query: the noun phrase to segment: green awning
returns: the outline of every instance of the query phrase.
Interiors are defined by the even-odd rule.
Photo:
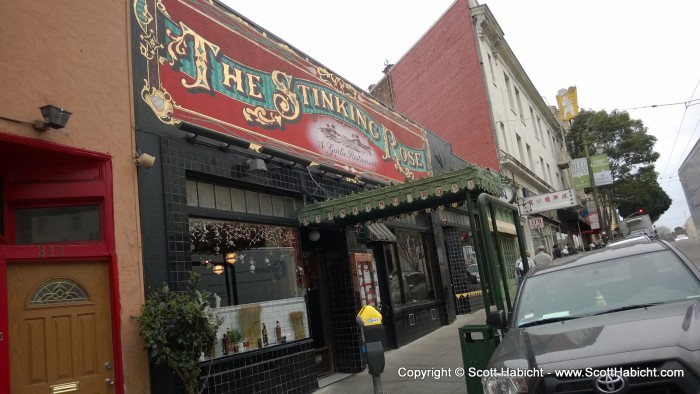
[[[305,206],[298,212],[298,218],[301,224],[305,226],[317,223],[325,223],[337,221],[349,224],[371,221],[383,220],[415,212],[447,206],[465,201],[469,191],[486,192],[495,196],[500,196],[503,186],[500,175],[490,170],[485,170],[473,165],[468,167],[434,175],[429,177],[359,193],[349,195]]]

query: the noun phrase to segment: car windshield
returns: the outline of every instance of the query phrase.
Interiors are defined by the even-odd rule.
[[[700,283],[681,260],[670,251],[660,251],[652,253],[641,254],[542,273],[526,280],[518,300],[515,321],[518,327],[609,312],[622,309],[628,309],[689,299],[700,298]]]

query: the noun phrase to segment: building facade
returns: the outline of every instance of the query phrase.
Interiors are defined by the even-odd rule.
[[[353,373],[363,370],[357,312],[367,304],[382,311],[386,348],[397,348],[455,320],[456,311],[447,253],[464,253],[471,240],[464,236],[470,227],[468,205],[479,193],[500,194],[501,176],[454,157],[448,143],[354,86],[277,37],[221,4],[206,1],[132,0],[133,87],[137,150],[158,158],[151,168],[140,171],[138,179],[146,290],[166,283],[173,289],[183,288],[193,270],[201,275],[200,289],[210,292],[209,304],[223,320],[215,348],[201,359],[208,392],[311,392],[318,388],[318,378],[337,372]],[[171,370],[151,369],[151,392],[168,394],[180,388]],[[446,249],[445,237],[454,238],[456,247]],[[445,232],[443,224],[455,223]]]
[[[493,168],[510,181],[518,204],[523,214],[522,224],[525,229],[530,251],[542,243],[550,252],[555,244],[580,243],[575,235],[589,228],[577,215],[578,201],[569,179],[568,167],[570,158],[566,151],[564,125],[558,120],[555,109],[544,101],[510,48],[499,25],[487,7],[468,0],[457,0],[445,13],[399,61],[385,69],[386,76],[377,84],[370,87],[371,94],[447,140],[459,156],[483,166]],[[528,214],[525,205],[531,198],[560,192],[574,196],[574,209],[553,209]],[[517,258],[514,246],[507,258],[513,261]],[[535,227],[530,226],[529,217],[537,218]]]
[[[696,143],[679,167],[678,174],[683,189],[690,214],[690,218],[686,223],[686,233],[690,236],[697,236],[700,232],[700,149],[700,141]]]
[[[3,2],[0,17],[3,33],[0,48],[7,55],[0,64],[3,92],[0,99],[0,295],[0,393],[49,392],[53,389],[90,391],[96,393],[149,393],[148,361],[136,322],[129,317],[139,315],[144,293],[137,182],[129,58],[129,11],[126,2],[101,2],[79,1],[68,3]]]

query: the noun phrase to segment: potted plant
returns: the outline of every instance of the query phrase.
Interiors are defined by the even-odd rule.
[[[199,377],[201,372],[200,361],[201,354],[210,355],[217,339],[217,331],[222,321],[210,307],[207,301],[208,293],[196,291],[199,275],[195,273],[191,273],[186,289],[182,291],[171,291],[166,285],[150,294],[142,308],[142,315],[136,318],[140,327],[140,331],[145,341],[145,345],[151,359],[156,365],[164,364],[171,368],[182,381],[188,394],[195,394],[200,393],[202,389]]]
[[[242,337],[240,332],[236,329],[233,329],[229,330],[228,335],[232,343],[233,350],[234,354],[239,352],[239,343]]]

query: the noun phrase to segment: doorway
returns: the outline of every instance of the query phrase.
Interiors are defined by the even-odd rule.
[[[338,261],[341,257],[338,252],[317,250],[304,253],[304,269],[308,279],[308,289],[307,296],[310,320],[311,335],[314,341],[317,373],[319,378],[335,372],[335,361],[333,345],[333,322],[330,305],[330,296],[328,286],[328,262]]]
[[[8,299],[10,351],[10,381],[12,393],[65,393],[73,391],[97,393],[114,393],[114,381],[108,264],[104,262],[42,262],[38,263],[7,263],[7,290],[13,296]]]
[[[376,264],[378,282],[381,301],[380,312],[382,315],[382,324],[384,327],[382,334],[382,341],[385,349],[398,349],[396,338],[393,310],[392,293],[390,285],[391,281],[391,274],[388,266],[394,267],[391,261],[391,254],[386,252],[387,248],[391,248],[391,244],[376,242],[371,244],[370,249]]]

